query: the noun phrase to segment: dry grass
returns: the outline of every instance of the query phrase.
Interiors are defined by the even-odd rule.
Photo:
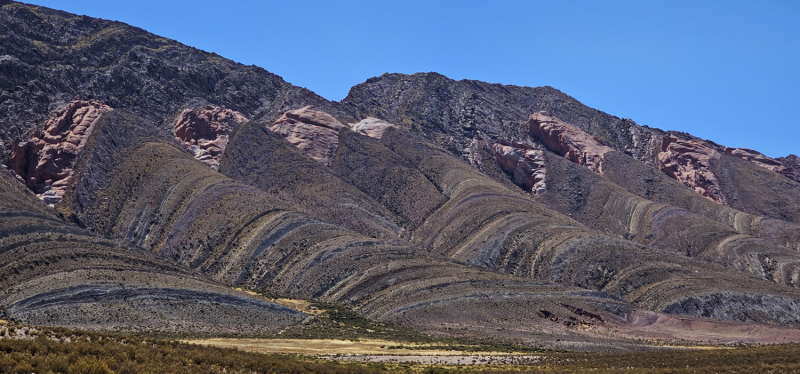
[[[313,305],[310,301],[299,299],[280,297],[275,298],[265,297],[261,294],[249,289],[237,288],[233,288],[253,296],[261,296],[270,301],[302,312],[311,315],[320,315],[326,311]]]
[[[481,355],[509,355],[513,353],[493,352],[468,352],[461,350],[439,350],[436,346],[429,344],[423,344],[405,343],[401,345],[395,341],[372,339],[349,340],[327,339],[269,339],[211,338],[209,339],[184,340],[180,342],[223,348],[235,348],[245,351],[263,353],[286,353],[308,355],[323,355],[334,354],[345,355],[349,354],[358,355],[413,355],[428,356],[432,355],[441,356]]]

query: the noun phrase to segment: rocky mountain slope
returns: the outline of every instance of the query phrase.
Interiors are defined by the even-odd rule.
[[[225,287],[195,272],[159,257],[148,251],[101,237],[60,220],[52,209],[47,208],[31,193],[25,191],[20,183],[5,173],[0,173],[0,286],[3,290],[0,301],[3,317],[37,325],[50,325],[97,329],[158,330],[192,332],[222,332],[243,329],[266,332],[300,323],[306,317],[302,313]]]
[[[684,134],[653,129],[597,111],[550,87],[531,88],[452,80],[437,74],[385,74],[355,86],[342,102],[330,102],[258,67],[245,66],[120,23],[11,2],[0,6],[0,131],[4,171],[0,190],[2,313],[32,323],[99,329],[206,331],[270,331],[301,322],[304,314],[233,291],[231,287],[248,287],[275,294],[345,304],[369,319],[402,325],[440,336],[466,336],[585,349],[635,349],[635,338],[656,332],[666,339],[703,339],[685,326],[703,326],[746,341],[750,331],[774,329],[789,337],[800,337],[800,247],[798,157],[771,159],[750,149],[731,149]]]
[[[527,144],[564,155],[570,151],[528,129],[529,115],[546,110],[549,116],[569,124],[598,141],[597,146],[612,148],[639,161],[646,166],[669,176],[719,203],[754,215],[794,222],[799,211],[800,185],[797,180],[796,156],[773,160],[750,150],[732,149],[682,133],[668,132],[639,125],[628,119],[621,119],[585,106],[573,98],[551,87],[517,87],[473,81],[455,81],[435,73],[420,73],[412,75],[385,74],[353,87],[342,104],[358,117],[375,116],[411,130],[423,133],[427,138],[466,160],[480,170],[496,179],[504,179],[492,159],[492,146],[497,139]]]

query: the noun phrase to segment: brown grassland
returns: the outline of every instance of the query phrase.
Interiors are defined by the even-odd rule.
[[[390,372],[413,373],[544,373],[581,372],[614,373],[789,373],[800,372],[800,344],[757,346],[715,347],[724,349],[678,349],[659,351],[622,353],[539,352],[542,361],[532,366],[498,366],[476,365],[444,366],[404,363],[346,363],[293,354],[268,354],[244,351],[233,348],[222,348],[185,343],[161,338],[119,334],[105,334],[46,328],[41,330],[26,329],[26,336],[16,339],[0,338],[0,372],[5,373],[278,373],[373,373]],[[308,340],[309,345],[317,344],[312,340]]]

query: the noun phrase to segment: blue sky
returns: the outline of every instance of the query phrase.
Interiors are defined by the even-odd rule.
[[[306,87],[331,100],[342,100],[351,86],[386,72],[413,73],[435,71],[455,79],[471,79],[524,86],[553,86],[594,108],[656,128],[684,131],[733,147],[749,147],[775,157],[800,151],[800,1],[653,1],[649,0],[627,1],[432,1],[189,1],[29,0],[36,4],[80,14],[121,21],[246,64],[257,64],[296,85]]]

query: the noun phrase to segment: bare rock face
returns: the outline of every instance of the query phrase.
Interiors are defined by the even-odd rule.
[[[528,122],[528,130],[529,134],[539,139],[551,150],[578,164],[585,166],[602,175],[602,162],[604,154],[615,150],[602,144],[598,139],[578,128],[553,117],[549,112],[541,111],[530,115]]]
[[[271,125],[270,130],[281,135],[303,152],[310,157],[330,167],[330,165],[338,145],[338,131],[346,126],[342,124],[332,116],[311,106],[307,106],[299,109],[287,112]]]
[[[503,140],[498,140],[493,147],[493,151],[495,158],[502,169],[512,175],[514,183],[523,187],[534,195],[540,195],[546,191],[546,186],[545,182],[546,174],[545,159],[542,151],[534,149],[527,145]]]
[[[187,149],[192,152],[195,158],[216,170],[219,166],[219,162],[226,147],[230,136],[240,125],[248,120],[244,115],[230,109],[208,105],[199,109],[186,109],[179,116],[174,128],[176,139],[182,142]]]
[[[15,141],[12,153],[11,167],[30,189],[36,193],[39,198],[48,204],[55,204],[61,201],[72,176],[75,163],[89,138],[99,117],[104,113],[113,109],[96,100],[87,101],[75,100],[55,112],[45,123],[32,133],[28,141]]]
[[[800,182],[800,157],[793,154],[784,157],[780,157],[776,159],[783,164],[789,169],[787,172],[790,176],[789,178],[794,180]]]
[[[357,133],[371,137],[376,139],[380,139],[387,128],[396,126],[388,122],[372,117],[368,117],[363,120],[357,123],[351,125],[352,130]]]
[[[664,173],[694,190],[704,196],[718,203],[725,204],[726,200],[720,189],[719,183],[710,168],[710,162],[715,159],[719,159],[720,155],[716,149],[704,141],[697,139],[682,139],[673,133],[669,133],[663,137],[661,151],[657,157],[661,169]]]
[[[725,152],[753,163],[759,166],[785,176],[790,179],[800,182],[800,170],[796,169],[789,165],[787,165],[780,161],[769,157],[757,151],[746,148],[730,148],[726,147]]]

